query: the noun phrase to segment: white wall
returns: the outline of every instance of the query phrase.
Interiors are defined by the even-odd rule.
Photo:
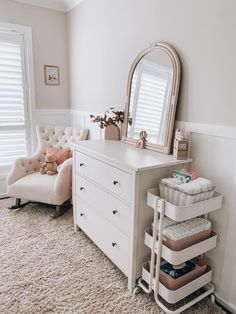
[[[214,279],[217,289],[217,295],[236,310],[236,260],[234,240],[236,236],[234,224],[236,220],[234,192],[236,188],[234,176],[236,172],[235,154],[236,140],[236,107],[234,103],[234,98],[236,63],[235,59],[236,51],[235,31],[236,27],[236,2],[232,0],[201,0],[197,1],[181,0],[176,1],[170,0],[102,0],[98,1],[86,0],[68,14],[70,77],[70,94],[74,125],[79,121],[86,126],[90,126],[87,113],[79,112],[80,118],[76,118],[75,111],[79,110],[93,112],[102,112],[110,106],[117,106],[122,108],[125,101],[126,85],[129,69],[136,55],[154,41],[165,41],[173,45],[180,56],[183,72],[177,119],[184,121],[180,126],[194,132],[191,137],[192,155],[195,159],[193,166],[203,176],[210,178],[217,185],[217,189],[225,195],[223,210],[210,215],[214,226],[219,233],[219,242],[217,248],[207,255],[215,270]]]
[[[69,108],[68,81],[67,27],[66,14],[61,12],[20,3],[9,0],[0,0],[0,21],[4,22],[29,26],[32,28],[34,65],[35,81],[36,107],[38,109],[60,109]],[[60,65],[60,74],[61,82],[60,86],[46,86],[44,83],[44,71],[43,66],[47,64],[56,65]]]
[[[71,100],[72,107],[90,111],[103,111],[111,105],[123,106],[125,100],[127,76],[132,62],[137,54],[152,42],[159,41],[167,41],[175,47],[181,58],[183,69],[183,74],[178,120],[236,126],[236,107],[234,103],[234,92],[236,65],[234,57],[236,53],[236,44],[235,38],[236,20],[235,16],[236,6],[235,0],[200,0],[196,1],[182,0],[148,0],[102,0],[98,1],[86,0],[68,14],[70,56]]]

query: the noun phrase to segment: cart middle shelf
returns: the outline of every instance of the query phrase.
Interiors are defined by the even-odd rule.
[[[212,231],[210,237],[204,240],[184,249],[185,250],[177,251],[173,251],[163,244],[162,243],[162,248],[161,257],[168,262],[173,265],[178,265],[182,263],[208,251],[216,247],[216,243],[218,234],[213,230]],[[153,238],[152,233],[152,229],[148,227],[145,231],[145,239],[144,241],[145,245],[152,249]],[[156,238],[155,243],[155,250],[154,250],[157,255],[158,251],[158,241]]]

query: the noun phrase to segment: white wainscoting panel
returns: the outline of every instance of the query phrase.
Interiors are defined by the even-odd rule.
[[[91,115],[103,115],[102,113],[98,113],[88,112],[76,110],[71,110],[70,113],[70,121],[71,125],[75,127],[79,127],[88,128],[89,130],[88,140],[89,139],[99,139],[103,138],[103,131],[100,129],[98,124],[96,123],[91,122],[90,114]]]
[[[211,179],[216,186],[218,191],[224,195],[223,209],[209,215],[213,224],[213,228],[219,233],[218,244],[216,248],[206,254],[207,258],[214,269],[213,276],[213,281],[216,286],[216,294],[219,302],[226,306],[234,313],[236,313],[236,253],[235,246],[236,230],[235,226],[236,218],[236,211],[235,207],[236,199],[235,195],[236,187],[236,128],[231,128],[220,126],[214,126],[181,122],[175,124],[185,130],[190,137],[191,149],[190,155],[193,159],[192,168],[197,170],[199,175]]]
[[[70,110],[64,109],[55,109],[49,110],[37,109],[36,112],[36,119],[35,123],[41,125],[48,125],[57,126],[55,125],[62,126],[69,126],[70,124]]]

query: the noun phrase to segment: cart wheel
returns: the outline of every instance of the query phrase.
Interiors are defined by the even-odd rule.
[[[140,287],[137,286],[133,289],[132,294],[135,296],[140,293],[141,290]]]
[[[215,295],[213,294],[211,294],[211,302],[214,303],[215,303]]]

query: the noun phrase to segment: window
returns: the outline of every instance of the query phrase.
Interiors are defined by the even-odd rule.
[[[170,91],[172,76],[172,70],[169,68],[143,59],[133,74],[131,91],[130,102],[130,107],[131,115],[133,118],[132,125],[129,130],[129,135],[133,138],[139,139],[140,130],[145,130],[148,135],[148,140],[153,143],[161,144],[164,142],[165,126],[163,122],[164,121],[163,117],[167,114],[168,110],[167,104],[169,103]]]
[[[0,23],[0,170],[8,167],[13,164],[15,159],[30,154],[32,141],[30,129],[31,121],[31,111],[30,105],[31,101],[30,97],[29,74],[29,57],[27,43],[27,38],[25,30],[18,30],[6,27],[1,27]]]

